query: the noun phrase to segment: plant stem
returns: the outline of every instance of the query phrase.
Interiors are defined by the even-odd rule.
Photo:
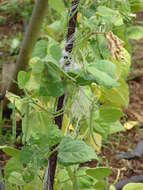
[[[15,102],[15,98],[13,102],[12,115],[12,142],[14,143],[16,139],[16,111]]]
[[[14,71],[12,74],[12,80],[9,82],[7,90],[10,91],[14,93],[16,93],[17,89],[17,85],[12,81],[16,81],[17,79],[18,72],[21,70],[25,70],[31,57],[34,47],[38,37],[39,37],[40,31],[41,30],[43,21],[47,11],[48,5],[48,0],[37,0],[36,3],[35,7],[33,11],[32,15],[27,31],[25,35],[20,53],[17,60]],[[6,107],[8,102],[6,98],[5,98],[3,102],[3,106],[5,110]]]
[[[29,128],[29,102],[27,102],[26,107],[25,119],[26,121],[25,120],[26,124],[23,132],[23,139],[22,139],[24,146],[26,143],[28,130]]]
[[[54,182],[55,174],[56,170],[57,156],[57,151],[55,151],[50,157],[49,162],[48,173],[47,171],[46,181],[45,190],[53,190]],[[63,114],[57,117],[55,117],[55,124],[57,124],[60,130],[62,128]],[[57,107],[57,111],[61,110],[62,107],[63,109],[65,95],[64,95],[59,98]],[[55,149],[56,148],[55,146],[51,149]]]
[[[0,135],[2,135],[2,129],[4,121],[3,120],[3,114],[2,103],[0,101]]]
[[[77,14],[78,12],[77,7],[78,9],[79,0],[73,0],[72,7],[70,14],[69,24],[68,27],[67,40],[65,48],[65,52],[69,54],[68,55],[72,52],[74,43],[74,36],[76,28]],[[51,156],[49,160],[49,165],[47,174],[46,179],[45,190],[53,190],[54,188],[54,180],[56,171],[57,157],[58,152],[56,150]],[[60,97],[59,96],[57,107],[57,111],[58,111],[64,108],[64,106],[65,94]],[[59,115],[60,116],[55,117],[55,124],[57,124],[60,130],[62,128],[63,116],[63,114]],[[66,60],[70,57],[68,57],[64,59]],[[72,64],[72,62],[69,62],[69,64]],[[53,148],[55,148],[54,146]]]
[[[77,190],[80,188],[78,188],[77,175],[76,177],[77,173],[76,175],[77,170],[75,168],[73,172],[71,168],[72,167],[67,167],[68,174],[70,177],[71,182],[72,181],[73,190]]]

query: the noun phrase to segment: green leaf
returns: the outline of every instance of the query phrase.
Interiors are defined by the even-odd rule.
[[[49,4],[51,8],[58,12],[60,15],[63,11],[64,12],[65,7],[63,1],[61,0],[49,0]]]
[[[116,70],[116,65],[111,62],[112,61],[106,60],[98,60],[100,61],[96,61],[94,64],[95,67],[99,70],[104,72],[110,76],[110,77],[115,78]],[[92,63],[91,67],[93,65]]]
[[[53,58],[57,61],[61,61],[60,60],[62,56],[62,51],[59,45],[52,45],[49,49],[49,53],[51,54],[52,58]]]
[[[32,147],[28,146],[29,147],[23,147],[21,151],[20,152],[19,159],[22,164],[28,164],[33,158],[33,152]]]
[[[104,105],[100,107],[99,112],[99,120],[104,122],[107,123],[115,122],[120,119],[123,115],[123,113],[120,108],[110,106],[106,105]]]
[[[143,190],[143,183],[130,183],[126,185],[123,187],[123,190]]]
[[[107,189],[107,184],[105,180],[101,180],[97,182],[94,186],[95,189],[99,190],[103,189]]]
[[[28,141],[30,138],[31,137],[37,139],[36,143],[40,144],[41,148],[43,146],[44,148],[50,146],[50,147],[58,143],[60,143],[61,140],[63,135],[62,136],[62,132],[58,129],[57,125],[53,125],[52,123],[52,119],[49,116],[47,112],[44,112],[37,111],[30,113],[28,118],[29,120],[29,126],[31,127],[28,127],[27,136],[26,140]],[[24,133],[26,127],[27,122],[25,117],[22,121],[22,129]]]
[[[73,80],[75,79],[71,78],[71,76],[66,73],[60,66],[60,65],[56,60],[52,58],[47,56],[44,60],[45,61],[45,65],[46,65],[49,72],[51,72],[51,70],[51,69],[55,72],[52,72],[54,75],[54,76],[59,78],[60,80],[60,76],[61,77],[65,79]]]
[[[21,152],[17,149],[6,145],[2,146],[0,146],[0,150],[2,150],[4,152],[8,155],[12,157],[15,157],[17,160],[19,157],[19,152]]]
[[[21,89],[25,88],[26,84],[27,84],[30,78],[30,73],[28,73],[24,71],[20,71],[18,74],[18,84],[20,89]]]
[[[86,144],[85,143],[84,141],[80,140],[75,140],[70,137],[65,137],[60,144],[59,147],[58,159],[59,163],[60,163],[66,166],[76,164],[82,163],[93,160],[93,159],[97,159],[97,157],[94,151],[91,147]]]
[[[88,67],[87,65],[87,69],[82,70],[84,69],[74,71],[70,71],[69,75],[75,78],[78,84],[82,86],[92,84],[90,83],[94,83],[93,82],[106,87],[109,88],[113,87],[118,86],[118,84],[115,79],[116,69],[116,65],[111,62],[107,60],[98,60],[100,61],[96,61],[94,64],[90,64]]]
[[[25,184],[25,183],[21,174],[17,172],[16,173],[15,171],[11,173],[8,179],[8,182],[14,185],[16,185],[21,186]]]
[[[32,182],[25,184],[23,188],[25,188],[22,190],[27,190],[32,189],[30,190],[35,189],[35,181],[32,181]]]
[[[112,185],[111,185],[109,190],[116,190],[116,188]]]
[[[40,89],[40,85],[43,78],[45,66],[44,62],[38,57],[35,57],[31,59],[30,62],[30,67],[31,69],[30,74],[30,78],[25,87],[29,92],[34,91],[36,92],[37,91]]]
[[[62,80],[60,76],[60,73],[55,70],[50,64],[46,64],[47,68],[46,78],[43,79],[40,89],[39,94],[42,96],[49,96],[58,97],[64,94],[66,86],[66,85],[65,81]]]
[[[31,190],[29,189],[34,190],[37,189],[35,187],[35,180],[34,180],[29,183],[24,184],[23,190]],[[43,189],[43,185],[42,181],[38,178],[36,182],[36,184],[38,188],[37,187],[38,190],[42,190]]]
[[[99,16],[103,17],[106,22],[109,23],[109,19],[110,21],[110,22],[116,26],[121,26],[123,23],[123,19],[121,15],[118,10],[114,10],[109,8],[110,7],[102,6],[98,6],[97,13]]]
[[[79,70],[76,71],[67,73],[71,76],[71,77],[76,79],[77,84],[79,84],[81,86],[89,85],[93,82],[95,82],[95,80],[94,76],[89,73],[89,72],[82,70],[81,71]]]
[[[94,122],[95,122],[94,127],[94,131],[97,132],[102,135],[102,136],[106,138],[109,134],[111,134],[122,131],[125,131],[124,127],[121,125],[119,121],[120,119],[123,115],[122,109],[120,108],[108,105],[102,105],[99,109],[97,113],[95,113]]]
[[[40,87],[40,91],[39,92],[40,96],[48,96],[59,97],[63,95],[65,91],[65,87],[66,87],[64,83],[61,81],[57,81],[49,82],[48,80],[44,82],[46,83]]]
[[[48,42],[45,40],[39,40],[36,44],[34,49],[33,52],[32,57],[36,57],[43,58],[47,55],[47,48]]]
[[[84,189],[82,190],[88,189],[89,190],[93,188],[93,186],[94,182],[93,184],[94,181],[90,176],[86,175],[86,174],[85,172],[84,176],[80,177],[78,177],[77,181],[78,179],[78,183],[79,189]]]
[[[16,172],[22,173],[23,171],[23,166],[19,161],[19,160],[13,157],[14,158],[9,159],[7,163],[6,162],[5,171],[5,178],[7,179],[10,175],[11,173],[15,171]]]
[[[93,76],[94,76],[96,83],[98,83],[98,84],[106,87],[109,88],[118,86],[118,84],[114,78],[113,76],[115,75],[115,68],[114,64],[108,61],[101,61],[98,63],[97,63],[89,65],[87,69],[89,73]],[[100,64],[100,62],[101,63],[101,67]],[[108,69],[110,68],[111,70]]]
[[[40,111],[36,110],[38,111],[34,110],[36,111],[29,113],[28,117],[28,121],[29,125],[27,131],[27,138],[26,138],[28,141],[31,136],[36,137],[38,133],[39,135],[43,134],[46,134],[47,132],[47,126],[51,124],[52,120],[51,121],[49,114],[48,116],[47,112],[43,111]],[[26,115],[22,120],[22,129],[23,133],[25,132],[25,128],[27,128],[27,122]]]
[[[105,36],[103,35],[97,35],[96,40],[96,44],[97,44],[95,48],[96,48],[96,52],[98,49],[99,55],[100,58],[101,56],[101,54],[104,59],[109,59],[109,58],[111,54],[109,50],[107,40]],[[94,49],[94,53],[95,55],[95,51]]]
[[[107,74],[104,72],[97,69],[95,65],[92,65],[88,67],[88,72],[94,76],[96,82],[100,85],[102,85],[108,87],[112,87],[117,86],[117,82]]]
[[[143,11],[143,0],[129,0],[131,6],[131,10],[136,13],[136,12],[140,12]]]
[[[112,16],[114,15],[116,11],[105,6],[98,6],[98,9],[97,10],[101,16],[107,16],[105,17]]]
[[[86,174],[86,169],[87,171],[88,167],[82,167],[78,169],[77,172],[77,178],[79,189],[84,189],[82,190],[86,189],[91,190],[89,189],[94,189],[94,185],[96,181],[97,182],[98,181],[94,178],[93,178],[90,176]]]
[[[124,126],[118,121],[117,121],[114,123],[109,125],[109,134],[114,134],[114,133],[126,131]]]
[[[63,32],[64,25],[63,20],[61,21],[62,20],[59,20],[55,21],[49,25],[48,25],[46,29],[47,29],[48,34],[53,37],[58,35],[60,35],[58,34]]]
[[[72,116],[73,118],[77,118],[77,119],[82,116],[85,115],[83,116],[88,117],[90,113],[90,107],[91,103],[90,101],[90,97],[93,96],[93,95],[90,90],[91,90],[89,86],[84,86],[86,87],[82,87],[78,92],[75,99],[74,100],[71,108],[72,112]]]
[[[39,74],[43,72],[44,68],[44,64],[40,58],[39,57],[35,57],[31,59],[30,62],[30,66],[32,69],[32,74]]]
[[[42,78],[42,74],[41,73],[35,74],[34,75],[31,71],[30,75],[31,73],[30,78],[26,85],[25,84],[25,89],[27,89],[27,91],[35,93],[33,92],[35,92],[39,91],[41,83]]]
[[[100,168],[96,167],[98,168],[88,169],[86,171],[87,175],[92,176],[92,177],[98,179],[96,180],[101,180],[105,178],[110,176],[112,174],[112,170],[110,168],[104,167],[98,167]]]
[[[142,38],[143,38],[143,27],[141,26],[132,26],[127,29],[127,34],[129,39],[138,40]]]
[[[18,77],[18,82],[19,88],[23,89],[24,88],[28,90],[28,91],[39,90],[40,86],[41,79],[42,77],[42,72],[41,74],[42,70],[43,72],[44,66],[42,62],[35,62],[35,60],[31,60],[35,63],[31,63],[31,65],[32,71],[28,72],[22,71],[19,72]]]
[[[63,137],[63,135],[61,131],[62,130],[59,130],[58,126],[53,124],[47,126],[45,134],[41,133],[43,134],[39,134],[38,139],[37,136],[35,140],[35,144],[37,144],[41,149],[42,150],[46,149],[47,154],[48,152],[48,148],[50,148],[54,146],[55,145],[60,143]]]
[[[19,190],[18,187],[16,187],[12,185],[7,183],[6,185],[5,183],[5,186],[6,190]]]
[[[125,131],[125,130],[121,124],[120,125],[119,121],[117,121],[113,123],[106,123],[103,121],[95,121],[95,124],[94,131],[100,134],[104,139],[104,140],[106,139],[107,141],[107,137],[112,134],[115,133]]]
[[[51,147],[57,144],[59,144],[62,139],[63,136],[61,130],[60,131],[57,125],[49,125],[47,128],[47,133],[46,138],[49,146]]]

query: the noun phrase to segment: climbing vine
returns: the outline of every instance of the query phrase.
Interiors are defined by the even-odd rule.
[[[127,108],[129,101],[129,95],[128,86],[126,81],[129,73],[131,62],[131,51],[130,40],[135,40],[143,37],[143,30],[141,26],[132,25],[136,16],[135,12],[143,8],[141,1],[123,0],[105,1],[81,0],[68,1],[54,0],[49,0],[48,19],[43,23],[42,34],[36,44],[27,70],[20,70],[18,74],[17,81],[19,89],[24,93],[20,96],[7,91],[6,96],[10,102],[10,106],[12,110],[13,130],[13,144],[17,141],[16,132],[16,120],[22,120],[22,134],[20,138],[22,145],[21,149],[17,149],[13,146],[4,145],[0,147],[3,151],[11,157],[7,163],[5,169],[4,182],[7,190],[14,190],[18,189],[27,190],[31,189],[38,190],[53,190],[106,189],[110,186],[107,179],[112,172],[111,168],[101,166],[99,155],[103,143],[106,143],[109,135],[126,130],[120,122],[121,117],[124,117],[123,108]],[[94,169],[84,165],[85,162],[96,161],[97,165]],[[111,186],[111,190],[116,188]]]

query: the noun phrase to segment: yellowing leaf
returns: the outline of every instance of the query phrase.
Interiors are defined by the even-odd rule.
[[[49,35],[53,37],[54,37],[54,31],[48,26],[47,25],[46,29]]]
[[[74,131],[74,129],[72,125],[73,124],[70,124],[69,129],[70,131]]]
[[[130,130],[134,127],[138,125],[138,122],[136,121],[129,121],[124,124],[124,128],[127,130]]]
[[[100,153],[102,145],[102,136],[100,134],[96,133],[92,134],[94,135],[94,140],[92,136],[90,136],[90,143],[94,149],[97,153]]]
[[[12,103],[16,102],[15,103],[16,108],[20,111],[22,108],[22,102],[20,98],[20,96],[18,96],[12,93],[7,91],[6,94],[6,98]]]
[[[80,23],[81,17],[82,16],[81,13],[78,13],[77,16],[77,22]]]
[[[92,83],[91,89],[92,87],[92,92],[95,94],[97,99],[99,99],[101,96],[101,89],[96,83]]]
[[[67,132],[67,126],[68,126],[70,121],[67,115],[65,114],[64,116],[62,128],[62,131],[65,135]]]

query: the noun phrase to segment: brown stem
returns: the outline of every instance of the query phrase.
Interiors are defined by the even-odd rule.
[[[12,72],[12,76],[10,80],[8,85],[7,90],[12,92],[15,93],[17,89],[17,87],[14,83],[13,81],[16,81],[17,79],[18,72],[21,70],[25,70],[31,57],[32,53],[33,50],[38,37],[39,37],[40,32],[44,18],[46,14],[48,6],[48,0],[37,0],[32,15],[27,31],[24,38],[21,50],[16,63],[14,71]],[[4,109],[5,109],[7,105],[7,101],[5,98],[3,104]]]
[[[65,51],[69,53],[71,53],[73,49],[74,41],[74,36],[76,28],[76,23],[78,10],[77,10],[79,2],[79,0],[74,0],[72,4],[72,8],[70,14],[70,18],[68,27],[67,42],[65,47]],[[57,157],[58,152],[54,152],[51,156],[49,160],[49,165],[47,175],[45,190],[53,190],[54,188],[54,180],[56,171]],[[58,99],[57,111],[62,110],[64,106],[65,94]],[[60,130],[62,127],[63,118],[63,114],[55,118],[55,122],[58,126]],[[73,62],[69,63],[72,64],[72,63]]]
[[[49,165],[47,174],[46,179],[47,177],[46,182],[45,190],[53,190],[54,182],[55,174],[56,170],[57,156],[57,151],[53,153],[50,157],[49,161]],[[63,114],[62,114],[59,116],[55,117],[55,123],[59,128],[60,129],[62,128]],[[61,110],[61,108],[63,108],[64,103],[65,95],[61,96],[58,100],[57,111]],[[55,145],[52,149],[52,150],[56,148],[56,147]]]
[[[67,43],[65,49],[68,53],[71,53],[73,48],[74,42],[74,36],[76,28],[77,15],[78,11],[77,9],[79,4],[79,0],[74,0],[73,2],[71,11],[70,16],[68,31],[67,36]]]

